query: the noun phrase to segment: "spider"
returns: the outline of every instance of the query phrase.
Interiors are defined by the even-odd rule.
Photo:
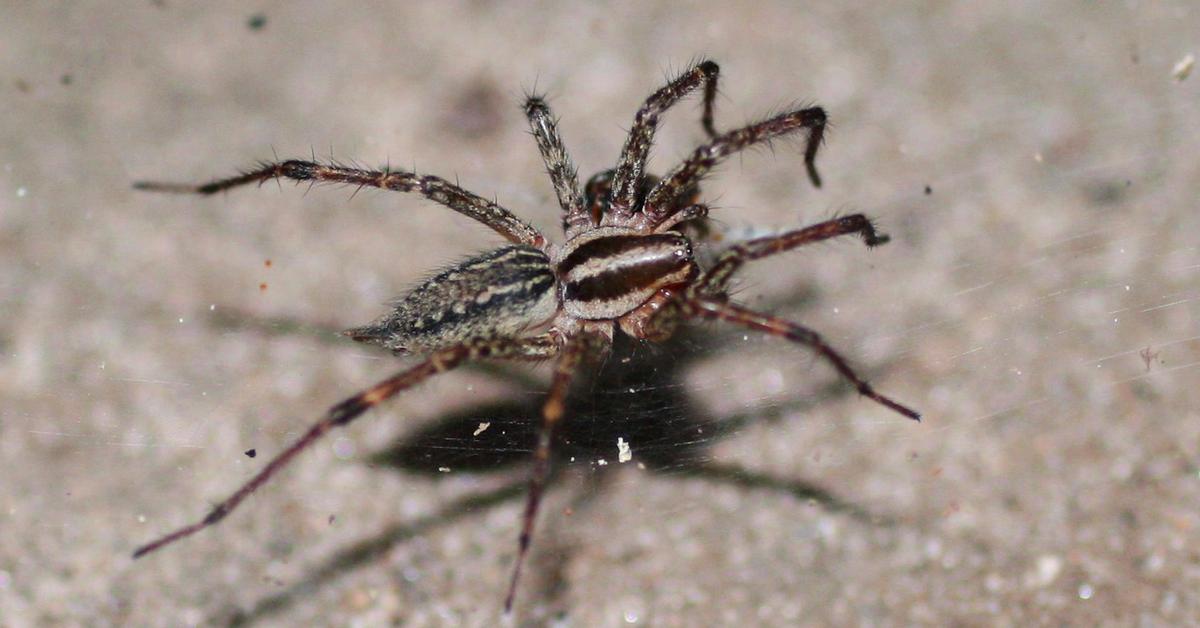
[[[686,319],[720,320],[805,345],[827,360],[860,394],[910,419],[919,420],[919,413],[875,391],[813,329],[733,303],[729,298],[730,279],[747,262],[843,235],[859,235],[870,248],[889,241],[864,214],[844,215],[800,229],[734,244],[704,269],[697,262],[683,224],[707,218],[709,208],[699,201],[699,183],[708,172],[733,153],[792,134],[807,132],[804,161],[812,185],[822,185],[814,162],[826,125],[826,111],[816,106],[790,110],[749,125],[718,134],[712,118],[720,67],[709,59],[694,64],[647,98],[639,109],[615,167],[596,174],[580,189],[576,171],[545,99],[529,95],[523,107],[561,208],[565,243],[555,244],[507,209],[439,177],[386,168],[378,172],[311,160],[276,161],[232,177],[199,185],[150,182],[134,183],[135,189],[207,195],[272,179],[344,184],[415,193],[476,220],[506,238],[510,244],[463,261],[431,277],[394,302],[392,309],[373,323],[342,332],[350,338],[421,358],[420,362],[336,404],[305,433],[200,520],[135,549],[136,559],[218,523],[287,464],[334,428],[341,427],[400,392],[439,374],[475,360],[554,361],[550,386],[544,402],[514,563],[503,607],[510,612],[549,474],[552,443],[564,416],[569,387],[582,362],[606,356],[617,330],[643,341],[665,341]],[[688,94],[703,89],[702,125],[709,139],[660,179],[644,171],[660,116]]]

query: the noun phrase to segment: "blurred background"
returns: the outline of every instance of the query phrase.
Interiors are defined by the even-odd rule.
[[[0,625],[495,625],[515,552],[532,426],[546,369],[467,369],[428,382],[319,444],[217,527],[134,563],[133,547],[202,516],[333,404],[406,363],[333,334],[375,318],[388,300],[437,267],[498,244],[493,233],[452,212],[403,194],[270,184],[203,199],[133,192],[132,180],[205,181],[277,156],[336,159],[436,173],[503,204],[556,237],[559,210],[518,104],[527,90],[546,91],[582,176],[612,166],[638,104],[669,77],[703,55],[722,64],[716,123],[725,130],[801,102],[825,106],[834,124],[818,162],[826,184],[817,191],[803,177],[802,144],[783,142],[730,159],[705,186],[722,240],[806,225],[843,211],[867,211],[894,239],[875,251],[847,238],[753,264],[739,285],[738,299],[817,328],[885,393],[921,409],[926,421],[912,424],[855,395],[804,348],[711,325],[661,347],[624,346],[579,389],[511,622],[520,625],[1179,625],[1200,618],[1200,255],[1199,76],[1187,74],[1200,45],[1200,6],[1189,2],[619,3],[160,2],[6,3],[0,29],[0,543]],[[695,97],[668,113],[651,166],[662,173],[704,139]]]

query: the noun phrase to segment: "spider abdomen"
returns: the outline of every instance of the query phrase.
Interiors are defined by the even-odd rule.
[[[528,244],[505,247],[470,258],[435,275],[392,303],[394,310],[369,325],[344,332],[356,340],[378,344],[395,351],[424,353],[475,338],[517,335],[524,330],[549,320],[557,310],[557,299],[554,290],[555,279],[549,256]]]
[[[562,307],[568,314],[577,318],[595,320],[617,318],[632,311],[647,301],[662,288],[683,283],[694,277],[698,270],[693,260],[690,242],[680,233],[647,234],[620,227],[601,227],[568,242],[556,268],[562,296]]]

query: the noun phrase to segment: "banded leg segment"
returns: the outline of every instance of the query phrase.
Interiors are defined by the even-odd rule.
[[[908,418],[919,421],[921,414],[877,392],[849,366],[845,359],[829,345],[813,330],[786,320],[753,311],[749,309],[723,300],[704,298],[694,298],[685,302],[684,311],[688,316],[713,320],[722,320],[806,345],[824,358],[864,396]]]
[[[334,406],[301,437],[271,460],[262,470],[231,495],[214,507],[201,521],[181,528],[135,550],[133,558],[139,558],[218,523],[237,507],[243,500],[265,483],[303,451],[308,448],[334,428],[344,426],[367,411],[399,393],[433,376],[454,368],[468,361],[486,359],[539,360],[558,354],[559,346],[555,338],[547,334],[530,338],[469,342],[437,351],[424,361],[412,368],[401,372]]]
[[[531,96],[525,102],[525,112],[533,134],[553,185],[563,214],[563,226],[565,231],[569,231],[572,226],[586,226],[590,224],[588,214],[584,211],[578,178],[577,169],[567,151],[557,128],[557,123],[544,99],[538,96]]]
[[[704,204],[691,204],[683,207],[666,217],[660,222],[653,226],[653,233],[662,233],[670,230],[684,222],[708,217],[710,208]]]
[[[715,62],[705,60],[695,65],[650,96],[638,111],[615,170],[610,205],[615,215],[629,215],[635,208],[637,197],[645,172],[646,163],[661,114],[698,87],[704,86],[704,110],[701,122],[710,139],[717,136],[713,123],[713,106],[717,90],[719,67]]]
[[[509,588],[505,601],[505,612],[511,611],[522,567],[530,547],[540,505],[550,471],[550,458],[553,441],[565,412],[568,392],[581,361],[589,354],[600,347],[600,338],[583,331],[579,336],[574,337],[562,350],[556,363],[548,396],[543,405],[543,421],[538,434],[528,492],[518,543],[518,552],[515,560]]]
[[[845,235],[860,234],[869,248],[888,243],[889,235],[877,232],[869,218],[862,214],[854,214],[828,220],[811,226],[777,235],[754,239],[735,245],[720,255],[717,260],[697,282],[697,293],[710,296],[724,293],[732,276],[748,261],[756,260],[805,245]]]
[[[512,242],[541,247],[546,243],[545,238],[529,224],[522,221],[506,208],[466,190],[439,177],[394,170],[374,171],[301,160],[289,160],[263,164],[258,168],[236,176],[199,185],[151,182],[137,182],[132,186],[136,189],[161,192],[209,195],[252,183],[260,183],[272,179],[286,179],[319,183],[336,183],[406,192],[414,192],[473,219],[489,227]]]
[[[815,157],[822,140],[827,119],[825,112],[819,106],[787,112],[748,126],[727,132],[695,150],[690,157],[667,174],[650,192],[645,202],[645,213],[653,220],[659,219],[673,208],[674,202],[688,190],[694,189],[708,172],[728,156],[757,144],[804,129],[808,130],[805,153],[805,162],[809,178],[815,186],[820,187],[821,179],[815,167]]]

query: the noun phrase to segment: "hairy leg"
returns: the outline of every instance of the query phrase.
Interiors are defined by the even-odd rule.
[[[660,222],[653,226],[653,233],[660,233],[671,230],[676,227],[681,223],[692,220],[706,218],[709,213],[709,206],[702,204],[693,204],[682,207],[674,213],[667,216]]]
[[[715,298],[693,298],[685,301],[683,308],[685,315],[696,318],[725,321],[780,337],[808,346],[824,358],[864,396],[910,419],[920,420],[919,413],[877,392],[849,366],[845,359],[830,346],[814,331],[798,324],[779,318],[756,312],[747,308]]]
[[[572,226],[588,226],[588,215],[584,210],[578,180],[577,170],[568,153],[557,129],[557,123],[544,99],[538,96],[530,96],[526,101],[524,109],[553,185],[563,214],[563,224],[564,232],[570,230]]]
[[[815,157],[822,140],[827,118],[824,111],[819,106],[787,112],[748,126],[724,133],[694,151],[691,156],[668,173],[650,192],[645,202],[645,212],[651,219],[659,219],[672,210],[676,199],[698,186],[701,179],[714,167],[728,156],[757,144],[804,129],[808,130],[805,153],[805,162],[809,177],[815,186],[819,187],[822,181],[815,167]]]
[[[646,163],[660,116],[685,96],[702,85],[704,89],[704,111],[701,122],[711,139],[717,136],[713,123],[713,106],[717,90],[719,67],[715,62],[705,60],[693,66],[650,96],[638,111],[615,170],[610,205],[614,214],[628,215],[634,211],[638,193],[644,176]]]
[[[800,229],[776,235],[759,238],[740,243],[721,254],[716,261],[697,282],[697,290],[701,295],[712,296],[725,292],[730,279],[746,262],[762,258],[809,244],[845,235],[859,234],[870,248],[889,242],[889,236],[877,232],[869,218],[862,214],[853,214],[832,219]]]
[[[334,428],[346,425],[362,414],[397,394],[433,376],[449,370],[467,361],[487,359],[538,360],[554,356],[560,349],[554,337],[547,334],[530,338],[470,342],[437,351],[421,363],[380,382],[334,406],[301,437],[271,460],[262,470],[231,495],[217,505],[200,521],[179,529],[136,549],[132,557],[138,558],[191,535],[220,521],[236,508],[243,500],[265,483],[298,455]]]
[[[518,551],[514,564],[509,590],[505,599],[505,611],[511,611],[522,567],[529,550],[540,504],[550,470],[550,457],[553,440],[565,412],[565,405],[570,386],[580,363],[589,352],[593,352],[601,346],[598,337],[589,335],[585,332],[569,341],[562,350],[555,365],[552,381],[543,409],[543,419],[535,451],[527,499],[518,544]]]
[[[547,241],[538,231],[503,207],[436,176],[395,170],[373,171],[301,160],[287,160],[263,164],[258,168],[235,176],[198,185],[154,182],[137,182],[133,184],[134,189],[162,192],[209,195],[244,185],[282,178],[317,183],[337,183],[405,192],[414,192],[484,224],[514,243],[521,243],[542,247]]]

